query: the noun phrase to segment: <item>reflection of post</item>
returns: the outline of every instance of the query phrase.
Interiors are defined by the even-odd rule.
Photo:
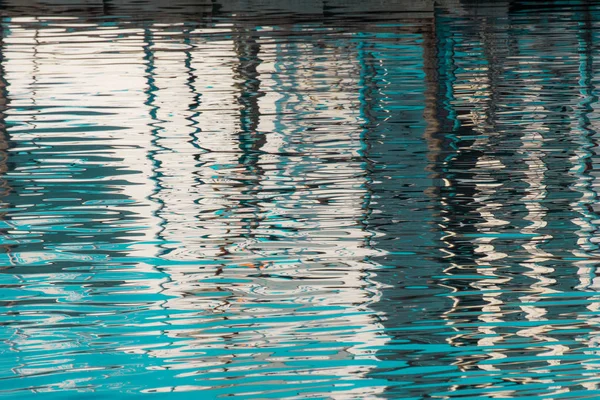
[[[490,91],[495,75],[486,75],[482,69],[474,67],[470,58],[456,56],[464,51],[463,46],[480,46],[479,40],[473,38],[486,26],[463,26],[459,35],[452,29],[453,25],[445,23],[444,17],[437,17],[436,24],[439,34],[438,40],[439,105],[439,113],[443,147],[432,168],[439,176],[440,211],[444,236],[446,259],[449,264],[444,272],[449,277],[443,282],[454,292],[466,291],[471,292],[468,296],[451,296],[454,305],[441,315],[447,320],[448,329],[452,329],[458,314],[463,314],[460,318],[478,325],[477,332],[459,332],[446,340],[454,347],[469,345],[493,347],[502,338],[493,325],[502,322],[501,307],[503,303],[499,285],[506,280],[498,278],[496,269],[491,266],[506,256],[493,245],[494,236],[485,234],[508,223],[497,217],[501,204],[488,201],[500,183],[490,181],[489,177],[494,175],[494,170],[503,166],[499,161],[486,156],[480,148],[489,146],[487,136],[480,138],[481,128],[479,115],[495,106]],[[505,357],[500,351],[492,351],[485,355],[458,356],[454,364],[462,371],[466,372],[476,368],[491,370],[498,368],[480,363],[482,357],[496,359]],[[460,278],[475,270],[480,278],[474,281]],[[456,38],[469,37],[467,42],[458,44]],[[490,100],[491,104],[480,104],[481,98]],[[461,105],[467,102],[471,105],[467,111]],[[459,386],[453,385],[450,390],[458,390]],[[474,311],[467,314],[465,310]],[[467,52],[475,53],[476,49]]]
[[[568,278],[554,279],[556,260],[561,258],[560,250],[573,247],[564,244],[566,239],[552,236],[553,232],[567,231],[568,219],[555,213],[565,207],[553,201],[558,192],[550,174],[572,167],[572,160],[556,155],[551,144],[557,132],[568,132],[563,104],[572,98],[554,89],[558,82],[566,87],[572,87],[572,74],[565,73],[568,64],[548,62],[571,57],[568,38],[561,40],[564,47],[556,51],[548,50],[543,41],[529,37],[519,40],[501,33],[507,16],[497,19],[498,8],[494,18],[479,18],[459,26],[460,32],[450,31],[458,25],[441,26],[449,35],[440,39],[440,64],[449,66],[441,74],[444,78],[439,85],[450,84],[440,101],[448,117],[449,143],[456,148],[456,154],[439,159],[440,176],[445,185],[442,189],[443,219],[451,265],[446,271],[450,278],[445,281],[458,291],[463,288],[471,292],[456,297],[455,307],[444,314],[450,329],[458,316],[475,327],[449,339],[451,346],[474,345],[486,349],[485,353],[460,355],[454,364],[463,371],[484,370],[491,376],[503,375],[512,361],[525,369],[534,361],[514,361],[516,351],[507,349],[507,342],[513,337],[521,337],[524,343],[535,345],[534,351],[541,356],[539,363],[547,363],[550,367],[560,365],[569,348],[556,339],[552,322],[564,314],[559,307],[548,307],[543,300],[557,292],[556,288],[569,287]],[[552,378],[532,376],[507,378],[519,382],[552,383]],[[512,98],[518,97],[522,103],[513,105],[499,88],[513,86]],[[562,140],[561,151],[568,154],[574,140],[570,136]],[[527,320],[527,327],[511,326],[515,318]],[[518,269],[519,274],[504,275],[503,268]],[[543,22],[537,29],[542,32],[554,28]],[[462,274],[472,274],[467,285],[461,282]],[[559,181],[566,186],[572,177],[566,176]],[[514,290],[515,285],[526,285],[526,291]],[[469,54],[478,54],[477,60],[469,59]],[[505,144],[509,134],[513,138],[510,145]],[[512,44],[504,54],[506,41]],[[505,397],[510,390],[496,393]],[[487,62],[480,62],[482,52]],[[526,123],[518,124],[520,116]],[[509,235],[517,235],[513,241]]]
[[[8,169],[8,158],[9,138],[6,123],[6,110],[8,106],[7,91],[7,83],[4,68],[4,44],[6,28],[4,23],[0,23],[0,220],[4,220],[8,219],[7,213],[1,210],[11,206],[2,199],[10,193],[11,189],[9,183],[4,177]],[[0,245],[0,248],[7,253],[10,251],[10,245]],[[0,229],[0,235],[4,235],[7,229]]]
[[[362,105],[363,114],[366,118],[370,189],[373,195],[368,222],[369,231],[374,233],[370,245],[384,254],[380,257],[372,257],[373,262],[387,266],[377,271],[377,280],[383,284],[381,297],[370,307],[377,310],[388,333],[393,348],[386,348],[376,355],[381,361],[381,370],[390,381],[401,381],[407,379],[402,370],[386,370],[386,361],[402,360],[410,365],[414,362],[423,367],[435,365],[439,360],[413,352],[415,348],[426,351],[445,344],[443,335],[430,334],[413,323],[416,311],[421,315],[438,315],[449,307],[449,298],[441,295],[448,289],[434,283],[434,277],[442,274],[443,266],[434,249],[440,248],[438,228],[433,222],[438,220],[432,206],[438,195],[436,185],[440,172],[435,169],[436,160],[441,157],[445,138],[437,133],[440,129],[439,106],[436,102],[438,87],[436,44],[436,31],[431,18],[421,18],[415,20],[407,19],[402,27],[377,27],[377,31],[365,34],[361,47],[361,80],[364,87]],[[403,390],[402,395],[418,397],[424,393],[419,389]],[[415,385],[418,386],[428,378],[415,377]],[[395,397],[400,389],[390,388],[389,396]],[[402,49],[402,57],[397,56],[398,48]],[[408,342],[406,347],[396,344]]]
[[[260,46],[256,39],[258,32],[254,29],[249,29],[242,26],[234,28],[233,44],[238,60],[234,68],[235,77],[237,81],[234,86],[236,87],[238,95],[238,102],[242,108],[239,110],[240,116],[240,128],[243,133],[252,134],[258,134],[257,130],[260,118],[260,112],[258,99],[262,96],[260,92],[260,83],[258,69],[261,63],[261,59],[259,58]],[[251,148],[255,151],[260,149],[260,142],[265,140],[263,134],[260,141],[254,140],[250,140]],[[245,146],[240,145],[244,150]]]
[[[548,288],[557,282],[549,277],[554,269],[542,264],[554,256],[539,246],[543,241],[553,238],[543,236],[541,232],[548,224],[548,208],[543,204],[548,195],[546,180],[546,175],[548,168],[545,158],[543,133],[549,131],[548,123],[540,116],[537,122],[532,123],[523,133],[521,137],[522,144],[517,152],[524,163],[523,182],[529,186],[524,196],[520,199],[526,210],[526,214],[522,219],[527,223],[520,231],[527,239],[523,239],[522,247],[529,256],[519,264],[526,268],[523,275],[531,279],[530,292],[518,297],[523,304],[519,306],[526,319],[532,321],[535,325],[516,331],[518,336],[528,338],[533,342],[544,342],[549,351],[539,355],[559,355],[569,348],[561,345],[551,345],[557,340],[544,333],[549,330],[553,330],[552,325],[543,325],[534,322],[548,320],[546,308],[535,304],[541,297],[557,291]],[[531,83],[527,86],[530,94],[524,97],[525,111],[529,111],[533,115],[545,111],[544,100],[541,95],[545,88],[541,85]],[[551,365],[558,365],[558,361],[552,359],[547,362]],[[530,66],[525,64],[522,68],[526,69]]]
[[[473,224],[478,237],[473,239],[476,271],[481,278],[476,280],[471,284],[472,288],[481,293],[481,312],[478,318],[481,324],[478,328],[481,338],[477,340],[477,346],[490,348],[487,363],[480,363],[478,358],[461,360],[465,365],[472,364],[485,371],[500,373],[501,369],[496,363],[507,357],[501,346],[505,338],[495,325],[501,325],[505,320],[503,309],[506,305],[503,296],[503,288],[512,278],[502,276],[500,265],[509,256],[497,242],[498,234],[511,223],[505,218],[504,204],[500,201],[495,201],[497,191],[504,185],[498,173],[507,167],[502,159],[492,151],[488,154],[482,153],[476,161],[473,176],[475,191],[473,198],[474,210],[482,220]],[[503,65],[501,56],[502,46],[498,46],[502,33],[496,33],[496,20],[489,17],[480,19],[475,28],[481,39],[477,45],[482,47],[486,63],[484,71],[478,72],[476,66],[469,66],[469,79],[465,79],[467,88],[461,103],[473,103],[472,109],[464,118],[462,123],[471,126],[474,132],[482,135],[470,144],[475,148],[493,148],[499,132],[494,128],[496,123],[496,110],[499,105],[499,87],[501,83]],[[511,391],[504,391],[500,396],[504,396]]]
[[[422,45],[423,51],[423,69],[425,73],[425,109],[423,115],[426,122],[424,137],[428,144],[428,158],[431,163],[428,169],[435,174],[432,168],[439,157],[443,145],[443,141],[438,134],[440,127],[438,116],[439,111],[438,108],[437,96],[439,89],[436,36],[436,27],[431,19],[432,23],[423,24],[423,41]],[[434,196],[435,186],[426,189],[429,194]]]
[[[517,335],[528,338],[529,342],[544,344],[537,355],[545,357],[550,367],[568,364],[562,356],[571,352],[568,344],[560,343],[563,337],[556,334],[555,321],[569,313],[567,305],[548,306],[548,299],[570,292],[574,286],[587,291],[588,253],[593,247],[588,239],[594,230],[592,220],[596,218],[589,205],[593,203],[595,195],[589,186],[590,178],[586,171],[590,161],[589,155],[591,130],[587,114],[592,110],[591,103],[595,100],[592,94],[590,77],[591,65],[586,59],[591,52],[591,38],[586,38],[582,31],[591,28],[573,20],[573,25],[578,24],[578,44],[572,34],[560,38],[560,47],[548,49],[546,41],[525,37],[520,40],[517,67],[527,89],[519,94],[526,106],[522,110],[527,119],[534,119],[522,127],[521,147],[517,153],[525,162],[523,182],[528,185],[521,200],[528,212],[522,221],[529,223],[520,230],[529,237],[522,246],[530,256],[520,264],[528,269],[520,276],[531,278],[529,293],[519,296],[525,319],[532,321],[532,327],[518,331]],[[567,206],[556,200],[569,198],[558,186],[557,182],[578,198]],[[562,27],[544,24],[538,28],[539,33],[562,31]],[[556,87],[578,87],[581,93],[554,91]],[[559,134],[561,155],[553,151],[552,140]],[[574,250],[576,255],[585,259],[571,264],[568,253]],[[577,275],[567,272],[574,266],[578,267]],[[563,65],[561,60],[571,59],[569,64]],[[575,119],[572,112],[567,107],[575,109]],[[579,14],[577,21],[586,19]],[[581,320],[590,320],[588,315]],[[543,381],[536,377],[531,380]],[[587,308],[594,307],[592,302]],[[579,280],[572,279],[578,275]]]
[[[579,278],[578,290],[591,293],[583,296],[591,300],[586,307],[588,311],[587,315],[581,315],[581,319],[586,321],[590,324],[597,324],[600,307],[600,302],[596,294],[600,285],[600,279],[597,275],[598,256],[598,244],[595,233],[599,230],[596,222],[599,218],[597,206],[597,189],[593,186],[597,178],[593,166],[597,146],[596,133],[590,119],[594,112],[594,105],[598,102],[593,81],[593,61],[594,57],[592,16],[589,2],[584,2],[583,12],[576,13],[578,29],[579,79],[579,88],[580,100],[576,108],[576,117],[573,129],[579,139],[580,146],[575,153],[575,161],[571,172],[579,178],[573,187],[582,194],[572,205],[573,209],[581,215],[572,221],[579,226],[577,247],[572,253],[580,260],[573,263],[577,266],[577,274]],[[585,380],[582,386],[588,390],[598,390],[599,386],[594,378],[597,374],[598,362],[585,362],[582,367],[590,372],[583,373]],[[581,340],[589,349],[583,352],[592,356],[597,356],[597,350],[600,339],[599,335],[582,335]]]
[[[6,121],[6,111],[9,104],[7,88],[8,84],[5,69],[5,46],[4,46],[7,30],[4,20],[0,24],[0,221],[6,221],[11,218],[2,209],[8,208],[12,205],[7,203],[5,199],[12,189],[4,176],[8,171],[8,160],[9,136]],[[17,365],[24,365],[25,363],[17,341],[6,338],[4,341],[17,361]],[[1,245],[0,248],[3,253],[7,253],[10,260],[11,245]],[[32,337],[26,332],[19,332],[22,338],[26,340]],[[0,237],[7,235],[8,229],[3,227],[0,231]],[[11,309],[11,302],[6,302],[5,306],[5,313]],[[1,266],[0,271],[8,268],[8,273],[14,273],[9,266]],[[19,283],[24,281],[22,278],[15,274]],[[13,357],[6,357],[10,359]]]
[[[158,204],[155,215],[160,215],[160,211],[165,206],[160,197],[156,195],[161,191],[161,183],[158,177],[158,173],[160,162],[155,158],[158,151],[158,142],[157,137],[159,130],[157,119],[157,114],[158,106],[155,105],[157,88],[155,84],[155,55],[152,48],[153,44],[153,33],[147,25],[144,29],[144,44],[143,49],[145,65],[145,71],[144,75],[147,86],[145,92],[147,98],[144,104],[148,108],[151,130],[150,134],[151,138],[152,148],[148,153],[148,157],[152,167],[152,176],[150,179],[155,186],[152,195],[148,196],[153,201]],[[160,237],[164,224],[164,220],[158,223],[161,228],[156,234]]]
[[[577,104],[576,111],[575,125],[572,129],[576,132],[579,139],[580,146],[575,153],[574,167],[570,171],[579,178],[573,188],[581,193],[581,197],[571,205],[581,216],[572,221],[581,228],[576,232],[579,237],[577,247],[573,252],[576,257],[584,259],[575,263],[578,267],[578,274],[580,281],[578,289],[587,290],[598,284],[594,281],[596,260],[588,259],[597,253],[599,247],[594,234],[598,229],[594,221],[598,220],[597,199],[597,193],[593,186],[595,178],[593,164],[596,146],[596,141],[594,137],[596,133],[589,117],[595,111],[593,106],[599,99],[594,93],[595,88],[593,84],[593,47],[592,26],[589,6],[586,2],[586,11],[577,16],[581,19],[578,23],[579,85],[580,102]]]
[[[255,38],[258,34],[257,29],[249,29],[242,26],[233,28],[234,50],[239,61],[234,66],[235,87],[240,107],[239,111],[240,121],[239,144],[241,152],[239,164],[245,171],[245,180],[247,189],[243,190],[240,202],[240,209],[250,209],[254,211],[241,215],[240,220],[243,232],[241,236],[246,238],[246,247],[252,247],[252,242],[256,240],[254,233],[259,224],[261,218],[260,200],[259,196],[263,171],[260,165],[260,151],[266,141],[266,135],[258,130],[260,116],[259,97],[261,97],[258,68],[262,62],[259,57],[260,45]]]
[[[445,255],[446,267],[443,272],[451,278],[461,266],[461,255],[468,254],[467,259],[474,259],[473,248],[467,250],[467,246],[456,242],[460,231],[468,228],[470,223],[463,223],[463,219],[468,218],[467,210],[460,210],[460,200],[457,201],[457,193],[460,189],[452,169],[453,163],[459,163],[458,159],[456,130],[459,123],[453,104],[455,97],[456,66],[454,37],[446,18],[436,14],[435,20],[437,66],[438,82],[437,103],[441,146],[442,150],[438,156],[432,155],[433,163],[431,167],[439,183],[438,193],[439,197],[439,217],[442,234],[441,240],[444,245],[441,250]],[[453,315],[460,306],[460,298],[451,296],[452,304],[442,315],[450,329],[457,331],[456,335],[446,340],[453,345],[461,340],[462,336],[453,326]],[[452,278],[443,282],[453,293],[465,289],[464,284],[456,282]],[[460,164],[469,165],[468,160],[464,159]],[[462,169],[469,169],[463,165]]]

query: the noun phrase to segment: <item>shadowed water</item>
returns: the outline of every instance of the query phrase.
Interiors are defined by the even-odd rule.
[[[0,0],[0,381],[0,397],[24,399],[41,394],[50,399],[158,398],[337,399],[576,399],[600,397],[600,302],[598,214],[597,76],[600,3],[592,1],[559,2],[351,0],[172,1]]]

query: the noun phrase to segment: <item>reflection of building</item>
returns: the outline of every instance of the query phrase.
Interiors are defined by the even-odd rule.
[[[50,333],[27,325],[11,343],[14,349],[27,349],[35,338],[46,338],[49,349],[82,333],[85,337],[73,347],[84,354],[93,339],[81,322],[80,307],[93,299],[110,354],[126,363],[128,355],[145,361],[138,363],[161,376],[177,375],[182,387],[195,388],[197,381],[217,370],[224,376],[242,381],[271,367],[273,380],[295,373],[302,378],[286,390],[319,384],[332,391],[371,395],[381,390],[359,384],[377,361],[372,354],[386,339],[370,306],[379,296],[378,286],[370,277],[375,265],[365,260],[374,253],[366,244],[371,234],[363,229],[367,194],[364,153],[364,119],[360,96],[361,61],[356,36],[344,34],[333,46],[324,46],[307,31],[304,42],[281,44],[264,26],[259,41],[251,39],[258,31],[161,23],[103,27],[69,20],[67,36],[59,22],[48,24],[41,18],[12,18],[4,56],[11,106],[7,114],[15,167],[6,174],[16,188],[7,201],[19,211],[11,222],[16,234],[41,235],[45,240],[14,248],[10,259],[22,285],[39,289],[26,295],[55,313],[51,319],[40,313],[39,320],[58,327]],[[26,363],[18,372],[35,374],[60,370],[61,364],[38,368]],[[132,346],[133,338],[151,329],[153,340]],[[303,362],[319,360],[319,367],[302,367]],[[176,390],[157,380],[157,390]],[[252,371],[243,366],[248,362],[258,366]],[[134,333],[123,333],[124,327],[134,327]],[[147,388],[148,381],[131,383]]]
[[[399,386],[398,391],[416,396],[443,388],[439,396],[517,396],[522,387],[506,387],[495,378],[527,385],[547,385],[543,393],[550,394],[570,390],[551,386],[565,377],[548,376],[548,370],[568,368],[567,357],[581,350],[577,341],[565,341],[560,332],[576,305],[558,301],[563,296],[588,299],[589,295],[572,292],[573,288],[590,284],[595,246],[590,236],[596,231],[590,205],[596,201],[589,182],[590,150],[593,146],[590,120],[592,96],[588,40],[571,35],[564,36],[561,23],[552,20],[528,25],[528,34],[515,36],[504,25],[525,23],[512,15],[513,10],[496,2],[489,15],[483,6],[476,9],[478,19],[469,18],[469,10],[457,10],[455,15],[437,15],[435,21],[438,100],[436,114],[439,133],[430,135],[435,162],[430,167],[440,184],[438,191],[429,191],[439,202],[442,250],[446,267],[442,275],[432,262],[428,268],[421,268],[419,278],[431,286],[449,289],[452,306],[442,313],[446,326],[423,323],[425,330],[408,318],[385,324],[392,329],[405,328],[392,341],[411,340],[405,345],[397,345],[395,351],[383,351],[381,355],[429,366],[448,367],[450,383],[425,375],[413,379],[414,384]],[[397,293],[397,299],[410,304],[409,295],[395,287],[384,294],[378,306],[390,306],[386,299]],[[432,304],[421,300],[422,317],[427,321]],[[562,38],[551,48],[543,38],[553,34]],[[464,384],[469,377],[486,376],[480,385]],[[398,369],[392,379],[406,380],[403,369]],[[575,29],[580,33],[590,29],[580,22]],[[569,14],[573,21],[587,20],[580,15]],[[582,260],[572,263],[572,248]],[[587,369],[594,370],[597,364],[591,362]],[[574,119],[571,110],[578,110]]]
[[[248,381],[272,379],[277,390],[328,392],[339,389],[339,397],[422,395],[441,388],[461,397],[465,389],[500,397],[517,396],[520,387],[502,387],[505,382],[558,385],[558,379],[545,371],[566,367],[564,356],[576,350],[592,357],[597,339],[587,332],[570,341],[559,336],[565,319],[576,314],[580,325],[596,323],[596,222],[593,56],[590,18],[575,15],[565,34],[557,21],[530,23],[513,1],[478,7],[476,19],[464,2],[416,2],[400,22],[355,21],[350,28],[340,14],[355,18],[365,2],[311,1],[296,10],[293,2],[260,2],[286,11],[276,18],[250,2],[220,2],[198,7],[170,1],[173,12],[152,17],[157,2],[148,2],[137,18],[120,22],[13,17],[21,7],[36,15],[36,5],[7,1],[2,64],[5,74],[2,101],[11,103],[2,120],[11,137],[0,140],[3,197],[3,237],[11,247],[2,278],[22,292],[7,305],[18,324],[6,342],[18,354],[21,373],[41,374],[61,369],[101,370],[102,377],[85,378],[122,380],[104,369],[106,361],[86,356],[93,343],[138,377],[136,390],[221,390],[226,394],[256,390]],[[129,12],[131,3],[113,0],[58,12],[113,17]],[[73,361],[27,359],[39,339],[48,350],[71,346]],[[400,2],[372,1],[370,10],[401,11]],[[564,294],[591,302],[585,307],[552,300]],[[551,34],[561,38],[550,48],[544,39]],[[596,364],[588,362],[586,373],[593,375]],[[512,25],[526,29],[515,36]],[[465,382],[483,376],[477,385]]]
[[[253,0],[249,1],[227,0],[190,1],[186,0],[159,0],[132,2],[125,0],[4,0],[2,13],[11,16],[27,15],[32,16],[66,15],[70,17],[109,16],[131,16],[159,22],[176,23],[183,21],[197,21],[203,18],[209,19],[214,15],[245,24],[245,19],[251,17],[250,23],[270,25],[282,23],[282,17],[289,22],[295,21],[320,20],[337,15],[359,19],[366,13],[387,13],[388,19],[391,15],[406,18],[419,17],[430,14],[433,10],[434,0],[374,0],[367,3],[360,0]],[[275,22],[272,17],[275,10],[278,14]]]
[[[156,206],[147,198],[153,191],[147,182],[153,171],[147,155],[152,148],[151,137],[146,134],[147,115],[143,51],[132,52],[131,47],[142,46],[141,29],[122,32],[113,26],[99,34],[88,23],[51,28],[39,18],[21,17],[3,20],[2,69],[8,108],[3,110],[3,127],[10,137],[8,153],[10,162],[3,172],[3,181],[8,182],[12,189],[1,198],[8,210],[3,227],[2,241],[11,245],[10,252],[2,256],[3,301],[7,314],[16,317],[3,331],[3,340],[11,351],[2,352],[14,360],[12,373],[19,377],[20,385],[38,386],[41,376],[63,370],[79,371],[89,360],[59,358],[54,361],[31,361],[31,348],[38,345],[51,357],[62,357],[74,349],[85,352],[93,346],[95,331],[89,329],[89,319],[130,311],[135,306],[127,295],[127,285],[132,285],[143,291],[142,277],[156,287],[162,278],[143,259],[153,256],[153,241],[158,220],[153,215]],[[71,378],[58,378],[39,390],[72,385]],[[110,336],[110,323],[94,329]],[[116,355],[112,361],[125,364],[132,358]]]
[[[77,246],[94,238],[95,245],[119,243],[119,233],[103,227],[124,218],[120,231],[134,233],[141,244],[155,236],[153,230],[157,220],[152,216],[154,207],[147,197],[153,192],[147,183],[153,172],[148,153],[152,147],[151,138],[145,133],[148,113],[145,103],[144,59],[141,51],[129,55],[128,50],[137,43],[141,48],[140,31],[132,32],[121,40],[114,40],[115,30],[106,30],[93,42],[72,46],[73,42],[84,42],[88,36],[87,28],[82,27],[79,34],[73,33],[66,37],[49,29],[39,28],[37,19],[13,18],[8,27],[11,32],[6,39],[4,67],[11,107],[6,112],[9,133],[14,146],[12,159],[16,167],[7,173],[7,178],[18,184],[8,201],[15,207],[24,207],[12,224],[29,228],[45,236],[37,254],[41,257],[49,256],[53,246]],[[91,55],[103,57],[105,64],[99,64]],[[30,254],[36,244],[26,245]],[[134,244],[127,252],[135,251],[139,246]],[[90,93],[85,96],[80,95],[82,88]],[[107,182],[96,190],[97,182]],[[97,216],[86,221],[83,216]],[[114,102],[118,95],[120,103]]]
[[[372,253],[364,244],[370,234],[363,230],[365,171],[360,158],[363,147],[360,109],[357,52],[352,36],[339,41],[340,47],[319,47],[311,43],[277,44],[263,26],[260,45],[251,38],[257,31],[236,30],[233,40],[207,40],[192,31],[184,41],[153,38],[151,107],[155,109],[155,146],[159,149],[151,156],[156,166],[156,192],[150,197],[161,206],[157,214],[161,219],[159,236],[165,243],[161,258],[175,264],[161,268],[170,276],[162,294],[172,297],[160,306],[168,311],[206,313],[216,321],[224,334],[213,333],[215,327],[189,329],[190,318],[165,320],[164,334],[184,341],[174,349],[147,349],[149,355],[166,359],[163,370],[190,371],[211,366],[229,371],[231,378],[240,379],[249,373],[243,369],[236,373],[237,363],[251,361],[282,370],[274,376],[290,373],[286,364],[316,357],[321,351],[333,352],[308,374],[295,369],[303,386],[333,373],[348,384],[352,392],[355,380],[360,380],[373,363],[370,348],[386,342],[368,307],[377,295],[377,288],[364,271],[374,266],[363,261]],[[231,356],[251,344],[254,353],[238,360]],[[185,356],[210,349],[216,353],[185,362]],[[317,342],[301,351],[303,355],[283,350],[290,345],[301,349],[316,338]],[[313,317],[315,306],[332,310],[323,312],[324,319]],[[182,113],[180,102],[194,105]],[[183,52],[173,51],[184,42]],[[321,77],[315,71],[329,71]]]

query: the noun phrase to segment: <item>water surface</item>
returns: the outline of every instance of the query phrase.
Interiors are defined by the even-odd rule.
[[[53,1],[5,0],[0,3],[0,358],[0,397],[26,399],[41,393],[49,399],[157,398],[476,399],[575,399],[600,397],[600,319],[598,162],[598,37],[600,33],[600,4],[589,1],[547,2],[393,1],[224,1]]]

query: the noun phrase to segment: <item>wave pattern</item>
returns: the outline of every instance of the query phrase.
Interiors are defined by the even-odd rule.
[[[0,397],[27,398],[41,392],[53,399],[98,397],[257,398],[409,399],[594,398],[600,396],[598,243],[597,103],[596,52],[600,7],[587,1],[555,2],[498,1],[473,5],[466,1],[359,1],[259,2],[216,1],[196,6],[183,1],[95,2],[3,1],[0,40],[0,300]]]

